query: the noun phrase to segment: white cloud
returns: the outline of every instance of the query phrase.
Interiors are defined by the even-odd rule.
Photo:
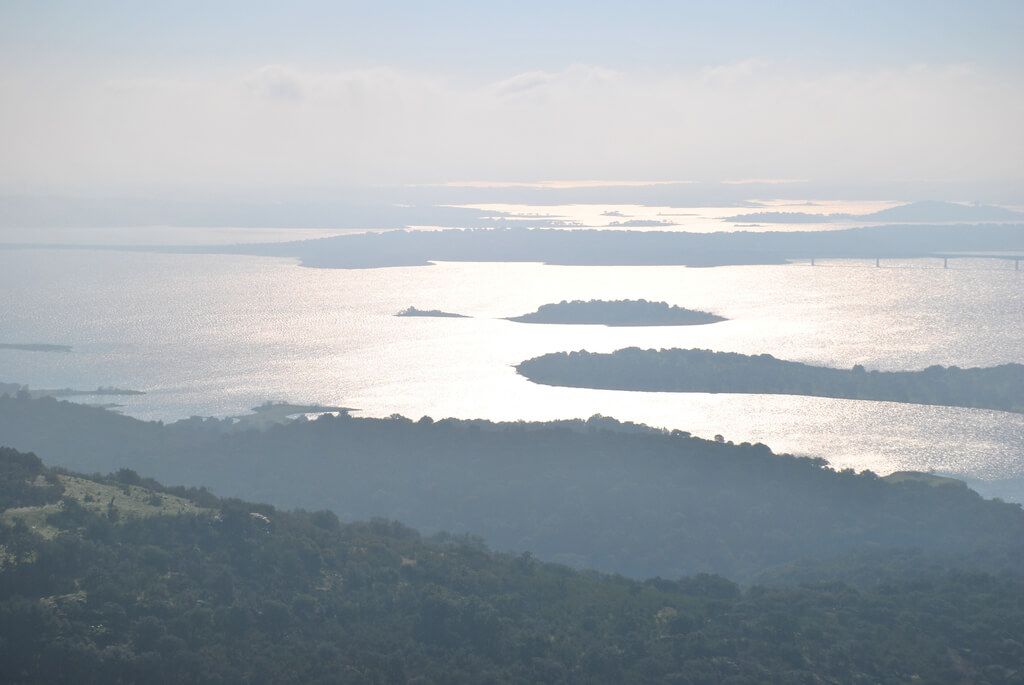
[[[1024,136],[1018,122],[1024,118],[1024,91],[1016,74],[993,74],[967,66],[809,72],[793,65],[752,61],[673,73],[619,72],[585,64],[556,71],[529,71],[490,83],[469,84],[446,77],[384,68],[315,71],[284,64],[263,65],[237,74],[78,78],[36,77],[0,72],[0,184],[59,188],[122,188],[169,185],[209,188],[277,185],[322,186],[344,183],[441,183],[457,179],[588,178],[682,178],[706,180],[764,178],[876,180],[910,178],[1024,182]]]
[[[608,69],[586,65],[574,65],[560,72],[532,71],[521,73],[489,85],[484,92],[499,98],[520,97],[526,95],[549,95],[579,90],[588,87],[612,87],[619,77],[619,73]]]
[[[292,100],[302,100],[306,95],[308,78],[303,74],[293,69],[279,65],[266,65],[255,70],[244,78],[243,83],[255,95],[271,99]]]

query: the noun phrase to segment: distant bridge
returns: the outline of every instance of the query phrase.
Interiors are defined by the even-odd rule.
[[[951,253],[947,254],[937,253],[932,254],[912,256],[891,256],[886,259],[942,259],[944,269],[949,269],[949,260],[954,259],[993,259],[1014,262],[1014,271],[1021,271],[1021,262],[1024,261],[1024,255],[997,253]],[[883,257],[874,257],[875,267],[881,267]],[[811,266],[816,266],[816,258],[812,257],[809,262]],[[849,259],[849,257],[828,257],[828,259]]]

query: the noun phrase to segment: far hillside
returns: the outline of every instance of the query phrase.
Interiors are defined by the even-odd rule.
[[[862,222],[927,223],[990,222],[1018,222],[1024,219],[1024,213],[998,206],[932,201],[918,201],[889,208],[866,214],[831,213],[827,214],[769,211],[749,213],[724,218],[723,220],[735,223],[753,221],[768,223],[794,224],[799,223]]]
[[[167,424],[144,421],[51,398],[20,397],[0,397],[0,440],[16,448],[46,455],[50,463],[82,472],[108,472],[127,467],[173,483],[209,487],[220,494],[266,501],[276,506],[328,509],[349,520],[383,517],[402,521],[430,533],[441,531],[478,535],[499,550],[532,551],[538,558],[640,578],[710,572],[747,582],[803,562],[830,563],[845,556],[873,550],[915,551],[943,567],[984,570],[1024,567],[1024,513],[1019,505],[985,499],[960,482],[905,477],[886,481],[871,472],[835,471],[824,460],[776,454],[764,445],[700,439],[678,431],[666,432],[604,418],[541,423],[357,418],[345,413],[242,429],[236,421],[198,418]]]

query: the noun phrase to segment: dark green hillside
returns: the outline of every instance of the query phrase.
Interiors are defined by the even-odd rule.
[[[541,563],[526,555],[494,554],[474,541],[441,537],[428,540],[400,524],[383,521],[345,524],[328,512],[282,512],[270,506],[216,498],[204,491],[162,487],[127,470],[108,478],[87,479],[49,471],[35,457],[0,448],[0,487],[8,507],[0,528],[0,681],[10,683],[248,682],[257,683],[598,683],[1019,682],[1024,650],[1024,585],[1019,578],[942,572],[859,590],[837,583],[744,591],[715,575],[639,582]],[[118,494],[105,504],[30,482],[53,483],[69,477]],[[41,507],[55,508],[47,517],[53,536],[32,532],[22,519]],[[140,512],[130,503],[144,495],[154,509]],[[186,513],[172,511],[180,500],[193,505]]]
[[[986,500],[964,486],[938,486],[911,478],[891,483],[870,473],[836,472],[819,460],[774,454],[764,445],[732,445],[622,424],[609,419],[569,422],[500,424],[481,422],[335,417],[270,426],[264,430],[241,429],[228,421],[196,419],[167,425],[145,422],[73,403],[24,397],[0,399],[0,442],[46,455],[54,464],[86,472],[110,472],[126,466],[168,482],[208,486],[220,493],[290,507],[332,510],[346,520],[387,517],[430,531],[477,534],[499,550],[530,551],[544,559],[641,578],[711,572],[746,582],[773,568],[806,561],[824,561],[863,551],[893,549],[920,550],[958,568],[995,569],[1024,566],[1024,513],[1018,505]]]

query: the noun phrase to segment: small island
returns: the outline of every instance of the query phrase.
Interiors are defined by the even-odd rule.
[[[664,220],[640,219],[629,219],[622,221],[613,221],[608,224],[609,227],[632,228],[673,226],[672,222]]]
[[[71,346],[55,344],[31,343],[0,343],[0,350],[15,350],[24,351],[47,352],[69,352],[73,350]]]
[[[724,317],[701,311],[691,310],[661,302],[653,302],[641,299],[612,301],[594,300],[587,301],[577,300],[542,305],[537,311],[516,317],[511,317],[506,320],[524,323],[555,324],[586,324],[612,326],[677,326],[700,325],[726,321]]]
[[[548,385],[636,391],[765,394],[782,394],[989,409],[1024,413],[1024,365],[1011,363],[988,368],[968,368],[931,366],[923,370],[894,372],[870,371],[859,365],[847,370],[781,360],[766,354],[754,356],[697,349],[642,350],[634,347],[607,353],[573,352],[548,354],[522,362],[516,368],[519,373],[534,382]]]
[[[428,317],[451,318],[471,318],[461,314],[446,312],[439,310],[421,310],[411,306],[395,314],[395,316],[402,317]]]

